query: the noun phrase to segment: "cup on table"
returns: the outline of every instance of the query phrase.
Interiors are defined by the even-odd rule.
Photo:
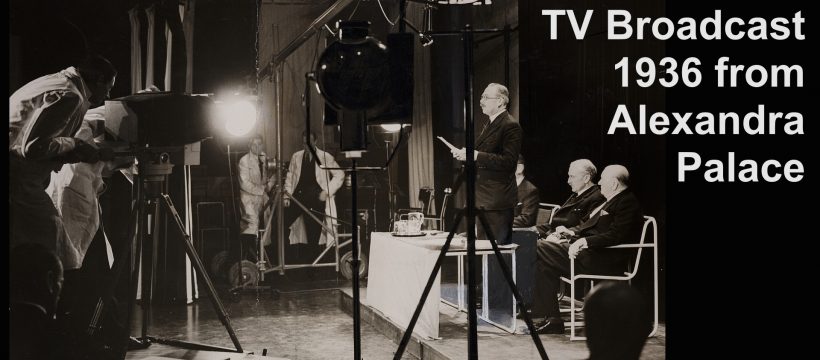
[[[408,233],[413,234],[419,234],[421,231],[421,227],[424,220],[424,214],[420,212],[408,212],[407,229]]]
[[[408,230],[408,221],[406,220],[399,220],[394,223],[394,232],[397,234],[402,235],[407,234]]]

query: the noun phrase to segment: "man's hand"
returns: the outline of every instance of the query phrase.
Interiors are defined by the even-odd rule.
[[[323,190],[319,195],[319,199],[322,201],[326,201],[328,196],[328,194],[327,192]]]
[[[76,140],[76,144],[74,149],[65,154],[64,159],[64,163],[78,163],[76,162],[95,163],[100,160],[100,155],[97,149],[91,145],[81,140]]]
[[[465,147],[460,149],[455,149],[451,150],[451,152],[453,156],[456,160],[462,161],[466,161],[466,151]],[[479,151],[474,151],[474,160],[477,160]]]
[[[556,233],[560,235],[571,235],[569,236],[575,235],[574,231],[570,230],[564,226],[562,225],[560,226],[559,226],[555,229],[555,233]]]
[[[565,242],[569,241],[568,240],[564,239],[561,239],[561,237],[555,233],[552,233],[546,237],[546,241],[558,244]]]
[[[571,244],[568,250],[568,254],[570,258],[575,259],[578,254],[581,250],[588,248],[586,238],[582,238]]]

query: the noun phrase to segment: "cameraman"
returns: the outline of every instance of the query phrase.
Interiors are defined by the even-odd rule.
[[[10,245],[27,242],[38,242],[58,254],[66,270],[77,269],[81,263],[80,252],[69,239],[57,210],[45,190],[49,183],[52,171],[58,171],[63,164],[81,162],[94,163],[100,160],[100,151],[75,136],[89,107],[100,104],[105,100],[114,84],[117,71],[109,61],[99,55],[91,55],[76,67],[70,67],[59,72],[41,77],[30,82],[12,94],[9,100],[10,113],[9,138],[9,158],[10,162],[9,185]]]

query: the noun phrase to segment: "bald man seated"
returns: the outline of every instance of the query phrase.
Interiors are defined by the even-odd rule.
[[[532,313],[534,319],[544,319],[536,322],[537,332],[544,334],[564,334],[564,323],[560,316],[556,294],[559,288],[561,276],[569,277],[570,273],[570,258],[575,259],[575,272],[608,275],[617,275],[626,269],[626,261],[634,251],[619,249],[604,249],[607,247],[627,243],[634,243],[639,240],[643,219],[643,214],[639,201],[629,188],[629,174],[626,168],[620,165],[611,165],[604,168],[599,183],[601,194],[606,198],[606,202],[594,209],[588,219],[579,225],[569,228],[559,228],[546,239],[538,241],[535,281],[535,294]]]

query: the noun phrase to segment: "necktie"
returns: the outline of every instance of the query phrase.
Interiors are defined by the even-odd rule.
[[[491,121],[487,121],[489,122],[485,123],[484,127],[483,127],[481,132],[480,133],[479,137],[481,137],[486,129],[488,128],[489,124],[491,124]]]

